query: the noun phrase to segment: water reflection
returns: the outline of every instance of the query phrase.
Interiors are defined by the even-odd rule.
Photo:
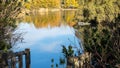
[[[57,61],[59,58],[58,58],[60,55],[61,49],[61,45],[63,44],[67,46],[67,45],[71,44],[69,40],[67,39],[73,40],[75,39],[74,32],[73,28],[72,28],[68,26],[63,26],[61,25],[60,27],[48,28],[50,27],[46,28],[36,29],[33,24],[21,23],[19,26],[19,30],[20,28],[23,32],[27,32],[24,36],[24,41],[27,42],[23,44],[19,44],[19,48],[20,46],[19,50],[22,50],[26,48],[30,48],[31,50],[32,68],[37,67],[35,68],[39,67],[50,68],[51,61],[49,60],[54,57]],[[46,63],[47,62],[49,63]]]
[[[37,28],[48,27],[49,24],[51,28],[52,27],[60,26],[62,22],[64,25],[66,24],[70,26],[72,26],[76,24],[76,21],[75,23],[74,18],[76,11],[70,10],[68,11],[59,11],[51,12],[37,13],[32,14],[29,16],[25,16],[23,21],[22,19],[22,22],[34,23],[34,26]]]
[[[30,15],[24,17],[22,21],[19,23],[18,24],[18,31],[21,32],[25,32],[25,35],[23,36],[25,43],[22,43],[17,46],[18,47],[20,47],[15,51],[24,50],[26,48],[30,48],[31,50],[31,59],[32,63],[31,68],[50,68],[51,66],[51,59],[54,58],[55,62],[55,63],[59,64],[59,58],[64,55],[62,53],[61,55],[62,47],[61,45],[65,45],[67,48],[70,45],[77,47],[80,49],[80,53],[81,52],[83,51],[80,46],[79,44],[81,43],[79,39],[75,36],[75,31],[73,27],[78,22],[76,18],[76,12],[79,12],[75,10],[61,10],[63,11],[47,12],[41,13],[35,12],[34,14],[30,14]],[[75,53],[79,52],[75,50]]]
[[[19,32],[21,30],[23,32],[27,32],[24,36],[26,42],[27,40],[26,44],[27,44],[31,47],[33,47],[31,46],[35,44],[39,41],[43,42],[40,44],[44,43],[42,44],[46,44],[47,42],[47,44],[52,42],[53,40],[53,42],[56,41],[55,43],[52,44],[58,43],[57,42],[57,40],[60,44],[61,40],[58,39],[62,39],[66,38],[66,40],[70,39],[68,38],[72,36],[74,37],[74,33],[75,33],[73,28],[68,26],[61,25],[60,27],[49,28],[48,26],[48,28],[44,28],[36,29],[34,25],[32,24],[25,23],[27,24],[23,23],[20,23],[22,24],[19,24],[19,30],[20,28]],[[27,46],[22,46],[24,48]]]

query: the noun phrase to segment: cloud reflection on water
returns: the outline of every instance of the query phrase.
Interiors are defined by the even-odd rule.
[[[26,32],[26,34],[24,36],[24,40],[26,43],[25,42],[26,46],[20,46],[20,48],[23,48],[35,46],[32,44],[34,44],[39,40],[40,41],[45,40],[42,42],[47,42],[47,40],[53,40],[55,43],[50,44],[49,42],[49,45],[56,44],[58,44],[54,41],[56,40],[57,42],[61,42],[63,40],[61,39],[62,40],[57,40],[58,38],[64,36],[66,36],[70,35],[74,36],[74,29],[72,27],[66,26],[61,25],[60,27],[48,28],[44,28],[36,29],[33,24],[21,23],[18,28],[19,28],[19,31]],[[65,39],[64,37],[62,38]]]
[[[32,68],[37,67],[46,68],[50,68],[51,61],[50,63],[51,58],[55,58],[53,59],[58,60],[57,63],[58,63],[61,52],[61,45],[65,45],[67,46],[74,43],[74,42],[77,43],[78,46],[78,42],[75,41],[75,33],[73,28],[66,25],[62,25],[59,27],[55,27],[51,28],[51,27],[46,28],[42,28],[36,29],[34,25],[35,24],[30,23],[32,24],[28,23],[30,24],[26,23],[20,23],[18,26],[18,31],[21,32],[25,32],[27,33],[23,36],[25,43],[19,44],[20,45],[16,46],[20,48],[16,50],[24,50],[26,48],[30,48],[31,52]],[[49,63],[46,63],[47,62]],[[42,65],[39,65],[40,64]]]

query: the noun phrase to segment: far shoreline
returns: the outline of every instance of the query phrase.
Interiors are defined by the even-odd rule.
[[[70,11],[71,9],[71,11],[75,10],[75,11],[79,9],[75,8],[45,8],[33,9],[27,9],[23,8],[21,11],[21,12],[18,16],[18,18],[21,18],[25,16],[26,15],[30,15],[30,14],[38,12],[39,13],[45,13],[43,12],[47,13],[45,12],[51,12],[64,11]]]

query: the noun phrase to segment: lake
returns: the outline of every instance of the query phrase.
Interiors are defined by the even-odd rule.
[[[31,52],[31,68],[51,68],[51,63],[52,65],[51,59],[54,58],[54,64],[59,64],[59,58],[62,57],[63,57],[62,50],[62,45],[65,45],[66,47],[70,45],[77,47],[80,49],[81,49],[79,44],[80,42],[80,41],[75,35],[75,31],[73,27],[75,24],[76,23],[74,19],[76,11],[74,10],[66,10],[62,11],[53,11],[45,12],[41,13],[37,12],[33,14],[27,15],[20,21],[17,23],[18,27],[17,28],[17,32],[20,32],[24,34],[23,36],[24,40],[23,39],[24,43],[23,43],[18,44],[15,48],[15,51],[20,51],[25,49],[26,48],[30,48]],[[82,50],[81,51],[82,53]]]

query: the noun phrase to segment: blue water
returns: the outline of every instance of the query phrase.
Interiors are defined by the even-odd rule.
[[[56,63],[59,64],[59,59],[62,55],[63,57],[62,52],[62,47],[61,47],[62,45],[69,46],[67,45],[71,45],[75,46],[74,45],[79,47],[79,42],[77,38],[75,36],[75,32],[73,28],[68,26],[69,25],[62,25],[58,27],[57,26],[55,27],[50,27],[50,26],[42,28],[36,28],[33,23],[25,23],[21,22],[18,26],[18,28],[17,32],[25,33],[24,34],[23,36],[24,40],[22,40],[26,43],[22,43],[18,44],[15,48],[15,51],[20,51],[25,49],[26,48],[30,48],[31,52],[31,68],[51,68],[51,60],[53,57],[55,62],[53,63],[56,64]]]

